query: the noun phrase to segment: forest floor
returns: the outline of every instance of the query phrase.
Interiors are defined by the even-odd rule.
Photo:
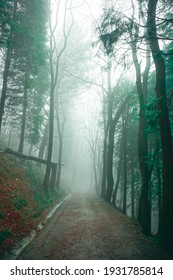
[[[121,260],[125,259],[130,260],[144,260],[173,259],[173,257],[164,251],[154,242],[152,238],[148,238],[141,233],[139,226],[136,222],[122,214],[111,205],[107,203],[100,198],[90,193],[73,193],[70,199],[66,200],[60,208],[22,254],[20,255],[19,259],[26,260],[24,259],[43,260],[45,259],[52,260]]]
[[[61,188],[53,197],[46,197],[42,189],[42,185],[44,177],[44,171],[30,161],[23,160],[11,155],[0,152],[0,259],[14,247],[24,238],[31,234],[31,230],[36,230],[39,223],[43,221],[47,214],[53,206],[53,204],[60,200],[65,192]]]

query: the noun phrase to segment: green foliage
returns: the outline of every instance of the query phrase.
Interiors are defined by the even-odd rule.
[[[25,101],[27,106],[26,129],[26,138],[28,138],[28,142],[34,145],[38,144],[40,140],[41,128],[43,120],[43,110],[45,98],[49,85],[49,76],[47,64],[48,64],[48,54],[46,42],[47,40],[47,1],[43,0],[19,0],[18,3],[17,10],[11,23],[12,33],[11,40],[11,44],[13,48],[11,59],[10,72],[8,82],[6,106],[4,117],[5,118],[10,115],[12,124],[16,127],[21,125],[21,118],[24,101],[24,90],[27,91],[27,101]]]
[[[36,193],[35,194],[34,198],[38,205],[40,205],[40,207],[44,209],[49,206],[50,206],[52,202],[52,198],[51,197],[47,198],[44,194],[43,192],[39,191]]]
[[[46,93],[48,92],[49,88],[49,83],[48,74],[44,67],[41,67],[37,76],[33,81],[33,86],[34,90],[31,97],[29,101],[30,105],[28,109],[28,114],[27,131],[28,142],[34,145],[38,144],[40,141],[41,135],[40,137],[41,131],[41,127],[44,120],[43,109],[45,102]]]
[[[14,203],[16,209],[19,210],[23,207],[28,205],[28,202],[25,197],[17,197],[15,202]]]
[[[0,48],[4,48],[8,47],[9,41],[10,28],[11,26],[12,17],[13,3],[15,1],[9,0],[1,0],[0,3]]]
[[[37,190],[34,195],[34,199],[36,203],[37,207],[32,211],[32,218],[35,219],[39,217],[42,212],[52,204],[53,200],[51,197],[46,197],[46,196],[41,190]]]
[[[107,51],[106,52],[107,55],[112,55],[114,52],[114,47],[122,37],[124,35],[128,33],[134,29],[134,34],[136,33],[137,35],[139,26],[125,17],[120,12],[115,10],[111,3],[111,7],[107,6],[103,10],[103,14],[101,18],[101,22],[99,26],[97,27],[96,28],[96,32],[98,33],[99,41],[104,45],[103,52]]]
[[[113,45],[117,43],[119,39],[123,34],[125,31],[124,26],[122,23],[122,21],[118,14],[116,13],[112,7],[110,8],[105,9],[102,17],[100,26],[96,28],[97,33],[98,31],[99,37],[99,41],[101,41],[103,45],[107,55],[110,55],[113,51]]]

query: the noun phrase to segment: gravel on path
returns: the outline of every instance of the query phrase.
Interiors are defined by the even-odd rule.
[[[128,260],[173,259],[170,255],[161,249],[153,241],[142,234],[137,223],[124,215],[119,211],[114,208],[111,204],[107,203],[97,196],[91,193],[73,193],[70,199],[66,200],[42,230],[22,254],[17,259],[26,260],[28,259],[33,260],[94,260]]]

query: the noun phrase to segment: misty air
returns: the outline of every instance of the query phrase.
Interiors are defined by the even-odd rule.
[[[171,0],[49,0],[0,0],[0,259],[6,260],[173,260],[173,97],[173,39],[172,35],[173,9]],[[162,275],[162,268],[154,269],[150,275]],[[116,275],[116,271],[105,269],[105,275]],[[21,269],[20,273],[27,272]]]

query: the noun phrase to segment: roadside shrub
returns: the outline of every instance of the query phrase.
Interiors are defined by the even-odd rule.
[[[42,209],[43,210],[48,207],[52,204],[52,200],[51,197],[47,197],[49,198],[45,197],[45,196],[41,191],[37,191],[34,196],[34,199],[37,205],[39,205],[40,209],[41,207]]]

